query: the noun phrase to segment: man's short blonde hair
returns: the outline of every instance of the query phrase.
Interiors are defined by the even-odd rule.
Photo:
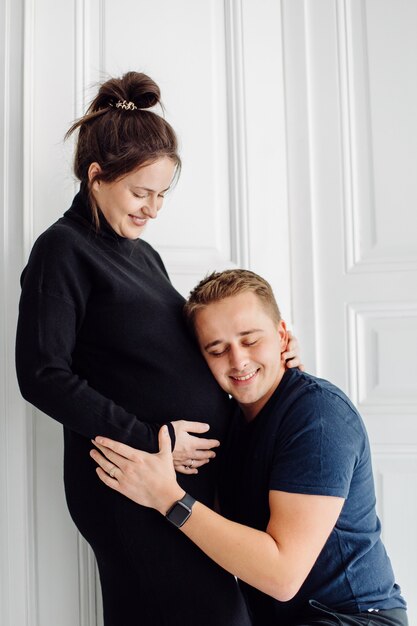
[[[245,292],[252,292],[258,297],[271,317],[273,321],[278,324],[281,320],[281,315],[270,284],[263,278],[251,271],[242,269],[232,269],[221,272],[214,272],[199,282],[197,286],[192,290],[184,306],[184,311],[187,321],[193,330],[195,330],[195,318],[197,311],[202,309],[214,302],[220,301],[226,298],[235,296]]]

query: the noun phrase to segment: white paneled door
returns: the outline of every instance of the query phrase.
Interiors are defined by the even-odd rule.
[[[294,318],[303,342],[313,357],[317,374],[336,382],[351,397],[365,419],[371,441],[378,497],[378,509],[382,520],[384,537],[399,582],[409,603],[410,623],[417,624],[417,575],[414,565],[417,554],[415,523],[417,516],[417,211],[417,37],[417,4],[412,0],[322,0],[307,2],[284,0],[283,5],[289,171],[289,190],[292,239]]]
[[[18,245],[12,256],[7,245],[3,247],[4,272],[13,261],[13,272],[2,290],[4,301],[10,300],[9,325],[2,330],[1,339],[8,342],[7,376],[12,380],[15,404],[5,409],[0,432],[9,428],[9,438],[0,437],[0,465],[16,447],[21,454],[14,461],[21,473],[0,472],[0,481],[6,483],[8,491],[0,495],[3,508],[20,497],[1,531],[1,546],[7,548],[7,560],[0,560],[0,572],[13,589],[27,585],[26,602],[19,606],[9,588],[1,586],[2,602],[0,613],[2,626],[90,626],[102,624],[99,583],[91,551],[76,531],[66,508],[62,479],[62,426],[20,400],[14,374],[13,351],[19,276],[35,238],[66,211],[77,187],[71,174],[72,144],[62,139],[73,120],[82,114],[101,81],[133,69],[148,73],[161,87],[166,116],[179,134],[183,169],[179,183],[167,199],[156,224],[145,235],[160,252],[177,288],[185,295],[207,272],[233,266],[250,266],[267,276],[280,292],[283,310],[290,310],[288,214],[286,208],[285,137],[279,2],[266,0],[260,13],[257,3],[238,0],[153,0],[70,0],[7,0],[5,11],[5,52],[2,68],[6,94],[14,103],[10,137],[2,152],[13,148],[11,136],[19,147],[19,162],[15,162],[13,184],[18,196],[5,208],[4,221]],[[12,550],[7,544],[8,537],[20,545],[19,569],[14,575]],[[10,74],[21,66],[20,90],[11,93]],[[23,60],[11,65],[12,45]],[[273,59],[274,77],[270,77],[270,66],[262,61]],[[10,413],[15,420],[15,429],[9,427]],[[10,23],[14,28],[14,38],[8,36]],[[18,7],[21,12],[14,17],[11,7]],[[5,120],[11,104],[5,101]],[[14,525],[13,518],[29,522]],[[21,495],[14,486],[18,479]]]
[[[177,288],[185,294],[207,271],[242,265],[264,274],[274,287],[285,318],[299,335],[307,368],[344,388],[361,410],[370,433],[384,537],[396,571],[410,605],[411,626],[417,624],[416,580],[417,542],[413,528],[417,512],[417,394],[415,380],[417,344],[417,153],[417,71],[416,0],[64,0],[5,0],[0,4],[2,113],[5,131],[0,135],[3,178],[1,185],[3,234],[0,264],[0,290],[6,316],[0,327],[2,411],[0,415],[0,624],[11,626],[100,626],[101,606],[93,555],[77,533],[66,509],[62,480],[62,427],[26,405],[19,395],[14,375],[13,348],[20,273],[35,237],[66,210],[76,188],[71,175],[71,144],[61,140],[73,119],[81,114],[100,80],[134,69],[148,73],[160,84],[167,117],[179,133],[184,169],[179,183],[147,237],[160,250]]]

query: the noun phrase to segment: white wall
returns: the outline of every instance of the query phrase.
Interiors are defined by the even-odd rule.
[[[415,36],[417,4],[410,0],[313,0],[283,0],[283,19],[288,159],[288,189],[291,230],[291,261],[294,322],[309,364],[318,374],[335,382],[348,393],[364,417],[371,440],[378,497],[378,508],[383,524],[383,535],[398,578],[409,603],[411,624],[417,624],[417,579],[413,562],[417,543],[412,521],[417,515],[417,386],[415,381],[417,344],[417,125],[415,113],[417,105],[417,40]]]
[[[415,563],[417,551],[413,522],[417,514],[417,391],[412,375],[417,341],[416,250],[416,80],[416,6],[414,0],[192,0],[118,0],[5,0],[0,6],[2,44],[0,62],[2,130],[0,158],[4,176],[0,186],[3,236],[0,260],[0,296],[5,314],[0,331],[1,374],[0,455],[0,621],[3,626],[89,626],[100,623],[100,604],[93,558],[70,521],[62,495],[62,428],[21,401],[14,377],[13,351],[19,274],[35,237],[67,208],[75,188],[70,172],[71,144],[63,145],[62,138],[71,121],[82,113],[97,80],[132,69],[148,72],[160,84],[168,118],[180,135],[184,166],[181,181],[146,237],[161,251],[176,285],[185,294],[206,271],[237,265],[249,267],[270,279],[284,314],[300,338],[307,367],[345,388],[363,413],[371,438],[384,534],[398,577],[410,602],[410,623],[417,622]]]

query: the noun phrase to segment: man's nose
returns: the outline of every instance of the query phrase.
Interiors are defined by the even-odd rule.
[[[231,367],[236,370],[240,372],[244,370],[244,369],[248,363],[248,357],[245,349],[241,347],[231,347],[229,353],[229,362]]]

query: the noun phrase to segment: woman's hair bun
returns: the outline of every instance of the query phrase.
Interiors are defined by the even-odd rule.
[[[133,102],[138,109],[145,109],[150,108],[160,103],[161,94],[158,85],[146,74],[133,71],[129,71],[119,78],[112,78],[102,84],[97,95],[92,104],[95,110],[106,108],[109,106],[114,106],[120,101]]]
[[[181,167],[181,160],[178,151],[178,143],[175,132],[162,114],[149,109],[159,104],[163,112],[159,87],[150,77],[142,73],[130,71],[117,78],[110,78],[100,85],[96,96],[88,107],[86,113],[72,124],[64,137],[69,138],[74,131],[78,130],[74,160],[74,172],[78,179],[90,189],[94,179],[109,183],[115,181],[138,168],[164,157],[171,159],[175,166],[177,176]],[[99,163],[100,171],[92,180],[89,175],[89,168],[92,163]],[[94,220],[98,226],[98,214],[93,201],[90,199]]]

